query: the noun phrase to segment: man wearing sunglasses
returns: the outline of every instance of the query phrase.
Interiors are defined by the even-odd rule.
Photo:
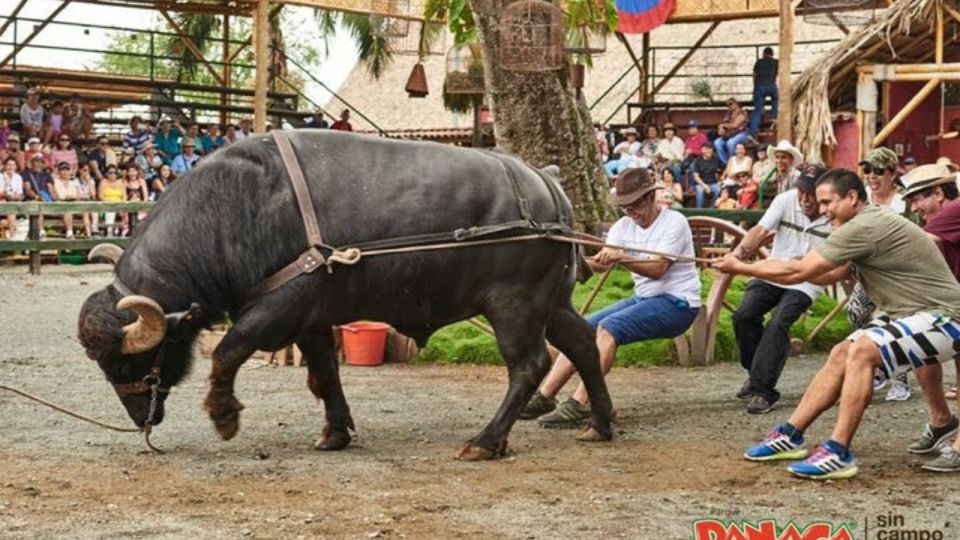
[[[634,296],[587,316],[587,321],[595,332],[603,373],[608,372],[612,366],[617,348],[624,344],[653,339],[672,338],[682,334],[694,321],[700,306],[700,281],[693,262],[682,262],[616,247],[605,247],[589,261],[592,268],[603,272],[617,265],[630,270],[634,283]],[[606,242],[614,246],[632,247],[693,258],[694,250],[691,230],[683,214],[660,207],[657,201],[657,183],[645,168],[632,168],[616,177],[608,202],[612,206],[618,207],[626,214],[611,227]],[[537,419],[540,426],[552,428],[576,428],[590,419],[590,407],[586,391],[581,383],[571,397],[557,406],[556,395],[576,371],[571,362],[561,354],[521,414],[520,419]]]

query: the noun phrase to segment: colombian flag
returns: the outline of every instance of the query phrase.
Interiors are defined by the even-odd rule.
[[[676,4],[676,0],[614,0],[618,13],[618,31],[625,34],[633,34],[646,33],[663,24],[674,11]]]

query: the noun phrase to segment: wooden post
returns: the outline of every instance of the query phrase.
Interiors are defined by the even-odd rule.
[[[942,7],[936,7],[935,45],[935,62],[938,64],[942,64],[944,60],[944,19],[943,15],[944,15]]]
[[[883,143],[890,134],[929,96],[941,83],[941,79],[932,79],[912,98],[896,114],[872,140],[872,147],[876,147]]]
[[[777,127],[777,139],[792,141],[792,123],[791,62],[794,45],[794,9],[792,0],[779,0],[779,71],[778,76],[779,110],[776,123]]]
[[[231,80],[232,76],[230,66],[230,16],[226,14],[223,17],[222,71],[222,76],[224,91],[220,95],[220,104],[225,107],[229,106],[231,102],[231,97],[228,91],[232,86]],[[224,129],[229,122],[229,115],[226,109],[220,111],[219,122]]]
[[[647,103],[649,96],[650,53],[650,33],[648,32],[642,35],[642,72],[640,75],[640,101],[643,103]]]
[[[29,222],[28,239],[31,241],[40,241],[40,216],[37,214],[31,214],[29,217]],[[31,250],[29,253],[29,273],[36,275],[40,274],[41,266],[41,254],[39,250]]]
[[[258,133],[265,133],[267,120],[267,87],[270,64],[269,45],[270,41],[269,34],[270,30],[269,15],[269,0],[258,0],[256,7],[254,19],[255,65],[254,131]]]

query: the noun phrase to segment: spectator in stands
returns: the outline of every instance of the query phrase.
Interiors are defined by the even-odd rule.
[[[122,202],[127,200],[126,189],[123,181],[118,174],[118,169],[115,162],[105,167],[104,176],[99,186],[98,195],[99,200],[105,202]],[[115,227],[117,212],[105,212],[104,214],[107,227],[107,237],[115,237],[117,232]]]
[[[203,155],[208,155],[226,144],[225,138],[221,134],[219,125],[215,123],[211,123],[208,127],[206,134],[201,138],[200,143],[203,148]]]
[[[11,129],[9,125],[9,121],[4,118],[0,118],[0,149],[6,149],[7,145],[7,139],[11,133]]]
[[[767,177],[776,167],[768,151],[768,144],[760,144],[756,150],[756,158],[754,161],[752,178],[759,184],[765,181]]]
[[[77,188],[78,200],[88,202],[97,200],[97,191],[96,184],[90,170],[89,164],[81,164],[77,170]],[[88,212],[83,214],[83,220],[85,231],[87,237],[99,236],[99,214],[96,212]]]
[[[868,197],[870,203],[889,208],[899,214],[906,214],[906,202],[900,194],[898,187],[898,157],[891,149],[881,147],[871,150],[865,160],[860,163],[863,173],[863,178],[866,185]]]
[[[803,154],[787,140],[781,140],[778,145],[768,149],[768,152],[772,152],[774,157],[775,169],[772,175],[768,175],[766,182],[761,184],[760,190],[762,199],[762,206],[766,207],[771,204],[776,195],[793,189],[800,174],[796,167],[803,161]]]
[[[26,159],[24,154],[21,150],[20,144],[21,142],[19,136],[15,133],[11,133],[7,139],[7,143],[8,157],[14,158],[17,162],[17,171],[24,171],[26,168]]]
[[[661,182],[658,188],[658,199],[659,203],[662,208],[668,208],[679,209],[683,207],[683,190],[682,186],[674,174],[674,170],[669,167],[663,167],[661,171]]]
[[[916,168],[917,164],[916,159],[911,156],[908,156],[902,161],[903,171],[905,173],[909,172]]]
[[[236,134],[237,130],[237,126],[233,124],[228,124],[225,129],[224,138],[224,145],[228,145],[236,143],[238,140]]]
[[[753,108],[750,118],[750,126],[749,131],[751,135],[755,135],[759,130],[763,114],[766,98],[769,97],[771,101],[770,121],[775,121],[778,115],[778,89],[777,85],[778,67],[778,60],[774,58],[773,48],[765,47],[762,53],[762,57],[755,62],[753,69]]]
[[[925,223],[923,231],[936,243],[955,277],[960,281],[960,202],[958,198],[958,188],[952,172],[944,165],[933,164],[917,167],[900,179],[905,188],[904,194],[912,213]],[[956,437],[960,423],[950,410],[938,407],[939,399],[928,400],[929,422],[918,440],[907,449],[912,454],[923,454],[935,452],[940,446],[944,447],[940,458],[924,465],[924,469],[940,471],[960,470],[960,456],[956,455],[960,447],[960,443],[955,443],[952,449],[947,443],[951,437]],[[931,369],[914,371],[924,395],[935,395],[942,389],[942,366],[930,365]],[[955,384],[945,395],[945,399],[957,399],[957,388]],[[955,362],[958,380],[960,380],[960,362]]]
[[[147,184],[143,179],[140,173],[140,169],[134,161],[128,161],[122,169],[125,173],[124,182],[124,186],[126,193],[126,200],[133,202],[145,202],[149,200],[149,189]],[[133,232],[139,221],[139,212],[126,212],[124,216],[124,228],[122,232],[122,236],[127,236]]]
[[[747,171],[740,171],[735,175],[734,179],[739,185],[737,207],[746,210],[752,210],[759,209],[758,193],[759,189],[758,184],[753,178],[751,172]]]
[[[191,122],[187,126],[186,132],[183,139],[185,141],[188,139],[193,140],[195,144],[194,153],[202,158],[205,154],[205,153],[201,138],[202,136],[199,124],[195,122]]]
[[[742,108],[739,102],[734,98],[727,99],[727,106],[728,110],[724,118],[722,123],[718,125],[718,135],[714,142],[717,157],[723,166],[725,166],[729,157],[734,154],[736,145],[745,142],[748,136],[748,118],[746,113]]]
[[[748,375],[737,394],[739,399],[749,399],[747,413],[760,414],[770,411],[781,396],[776,387],[790,350],[789,329],[806,311],[823,291],[822,287],[806,282],[793,285],[781,285],[755,278],[749,282],[740,305],[733,316],[734,329],[742,365]],[[820,167],[809,167],[797,182],[797,187],[777,196],[758,224],[751,228],[730,256],[740,260],[746,260],[754,256],[770,234],[775,234],[770,259],[790,260],[802,257],[824,242],[831,231],[829,220],[821,214],[819,204],[816,199],[816,180],[827,171]],[[772,312],[769,322],[764,327],[764,317]]]
[[[689,186],[692,182],[690,173],[694,160],[702,155],[702,149],[704,144],[709,142],[706,134],[701,132],[699,128],[699,121],[692,119],[687,124],[687,137],[684,142],[684,155],[681,166],[681,175],[683,179],[684,187]]]
[[[235,130],[235,137],[236,141],[240,141],[245,139],[253,135],[253,126],[252,119],[248,118],[243,118],[240,123],[239,129]]]
[[[22,126],[22,133],[26,138],[39,137],[43,135],[46,112],[39,100],[39,91],[35,88],[30,88],[27,92],[27,100],[20,108],[20,119]]]
[[[659,141],[655,154],[655,163],[660,167],[670,167],[675,172],[675,178],[679,176],[680,164],[684,155],[684,142],[680,137],[676,136],[676,127],[671,123],[664,123],[663,128],[664,138]]]
[[[720,161],[714,154],[714,146],[707,142],[705,142],[701,150],[701,156],[694,161],[692,172],[693,178],[696,185],[696,208],[705,208],[705,201],[708,192],[712,200],[710,206],[714,206],[719,194],[718,173],[721,167]]]
[[[339,120],[338,120],[331,125],[331,129],[335,130],[348,131],[353,131],[353,128],[349,120],[351,114],[349,109],[343,109],[340,114]]]
[[[149,183],[156,177],[160,168],[164,164],[161,158],[157,155],[155,145],[151,142],[147,142],[143,147],[142,153],[136,156],[136,162],[140,168],[143,178]]]
[[[181,151],[181,142],[184,131],[178,120],[173,120],[168,116],[162,116],[158,123],[158,130],[154,138],[154,143],[156,147],[157,151],[164,163],[171,164],[173,160]]]
[[[592,258],[591,266],[598,270],[606,270],[618,264],[631,272],[634,283],[634,296],[590,315],[587,320],[594,330],[603,373],[610,371],[618,347],[630,343],[653,339],[673,338],[684,333],[696,317],[700,306],[700,280],[693,262],[673,262],[663,258],[619,249],[605,248]],[[692,233],[685,217],[678,212],[661,208],[656,199],[657,184],[644,168],[633,168],[616,178],[608,203],[622,209],[626,215],[614,224],[607,237],[610,244],[623,245],[692,257],[694,253]],[[539,388],[520,414],[521,419],[537,418],[540,425],[546,427],[576,427],[590,419],[590,407],[585,388],[580,384],[571,398],[557,405],[555,397],[576,371],[567,357],[559,356]]]
[[[3,164],[3,169],[0,175],[0,201],[9,202],[18,202],[24,200],[24,184],[23,179],[17,171],[18,169],[17,160],[13,157],[7,157]],[[6,227],[3,235],[7,239],[13,238],[16,231],[16,214],[8,214],[6,217]]]
[[[728,161],[723,174],[724,178],[728,178],[734,180],[737,175],[742,172],[746,172],[752,175],[753,159],[747,154],[745,143],[740,143],[735,146],[735,153]]]
[[[52,169],[52,163],[51,156],[49,152],[44,151],[40,137],[31,137],[27,142],[27,149],[25,153],[25,158],[28,163],[32,162],[35,156],[40,156],[43,160],[48,169]]]
[[[192,169],[201,158],[194,153],[196,144],[194,139],[184,139],[182,147],[182,153],[176,157],[171,165],[172,171],[179,176]]]
[[[23,172],[23,176],[25,183],[24,188],[27,200],[33,200],[47,202],[51,202],[52,200],[50,184],[52,183],[52,178],[50,173],[46,166],[46,161],[42,155],[36,153],[30,161],[30,168]]]
[[[629,127],[622,130],[625,139],[614,147],[613,153],[619,156],[617,159],[609,161],[604,166],[607,177],[612,178],[627,169],[639,153],[641,144],[637,141],[637,132],[635,128]]]
[[[104,177],[104,172],[109,165],[117,166],[117,155],[111,147],[109,138],[105,135],[100,135],[97,139],[97,148],[87,156],[88,162],[93,165],[92,171],[95,177],[102,181]]]
[[[329,128],[329,124],[324,117],[324,111],[318,107],[313,116],[306,124],[306,128],[319,129],[325,129]]]
[[[65,162],[59,162],[56,168],[57,173],[52,183],[51,194],[55,202],[66,202],[77,201],[79,198],[79,192],[76,180],[71,175],[71,167],[69,163]],[[73,221],[73,214],[67,213],[62,216],[64,225],[65,238],[70,239],[74,238]]]
[[[646,158],[651,164],[655,160],[657,149],[661,140],[659,136],[659,129],[656,125],[650,124],[645,129],[645,136],[641,144],[639,155],[639,157]]]
[[[157,174],[150,184],[150,200],[155,201],[159,200],[162,194],[166,192],[176,178],[169,165],[162,164]]]
[[[82,104],[77,94],[73,94],[70,99],[65,111],[65,122],[72,139],[76,141],[89,139],[92,131],[92,118],[90,114]]]
[[[608,161],[610,154],[610,147],[607,138],[607,130],[599,123],[594,123],[593,126],[594,132],[600,152],[601,157],[603,164]]]
[[[79,160],[77,152],[72,146],[70,135],[65,132],[59,134],[55,148],[50,155],[52,162],[56,163],[65,162],[71,165],[71,177],[75,177]]]
[[[737,208],[739,186],[735,180],[731,179],[726,179],[721,182],[720,187],[720,192],[715,204],[716,208],[723,210],[733,210]]]
[[[49,145],[54,144],[60,134],[65,131],[64,114],[63,102],[58,100],[53,102],[46,118],[43,138],[44,144]]]
[[[122,149],[132,149],[135,155],[141,154],[145,144],[151,141],[152,137],[151,133],[145,126],[141,117],[135,115],[130,120],[129,125],[130,129],[123,135],[122,144]]]

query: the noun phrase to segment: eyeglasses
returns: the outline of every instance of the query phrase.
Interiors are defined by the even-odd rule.
[[[106,172],[107,176],[115,176],[118,174],[117,171],[111,170],[109,170]]]
[[[875,174],[879,176],[883,174],[886,170],[886,168],[880,167],[875,167],[868,163],[867,163],[862,166],[863,174],[868,175]]]

